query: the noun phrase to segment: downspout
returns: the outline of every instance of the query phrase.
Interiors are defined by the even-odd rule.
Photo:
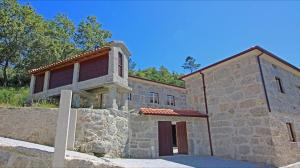
[[[208,115],[208,109],[207,100],[206,91],[206,87],[205,82],[204,75],[201,71],[200,73],[202,77],[202,81],[203,91],[205,103],[206,114]],[[212,156],[213,156],[213,152],[212,141],[210,127],[209,116],[206,117],[208,130],[209,140],[211,155]]]
[[[261,53],[257,56],[257,61],[259,66],[260,74],[262,81],[264,92],[267,105],[269,113],[270,111],[271,113],[271,109],[268,96],[266,88],[265,80],[264,77],[261,64],[260,56],[263,55],[263,52]]]

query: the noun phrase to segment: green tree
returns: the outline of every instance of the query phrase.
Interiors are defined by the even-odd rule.
[[[95,46],[101,46],[105,44],[107,38],[111,37],[110,31],[102,30],[101,24],[97,22],[96,17],[88,17],[86,21],[81,22],[77,28],[69,18],[62,14],[58,14],[53,20],[46,20],[35,12],[35,11],[30,5],[21,5],[15,0],[0,0],[0,85],[6,86],[11,85],[13,86],[18,85],[22,86],[26,84],[30,81],[28,70],[34,68],[57,61],[57,60],[64,59],[79,52],[94,49]]]
[[[86,20],[79,23],[79,25],[74,39],[77,46],[81,51],[93,50],[94,49],[97,47],[102,46],[107,43],[106,40],[111,37],[111,33],[109,31],[105,30],[102,29],[102,25],[101,24],[97,22],[97,20],[95,16],[88,16]]]
[[[140,77],[155,81],[178,86],[184,86],[184,82],[181,80],[179,80],[179,77],[183,74],[179,74],[175,72],[171,72],[166,68],[163,66],[161,66],[158,71],[157,69],[153,67],[147,68],[143,70],[137,70],[134,75]]]
[[[132,59],[131,56],[128,61],[128,69],[129,75],[134,75],[135,74],[135,70],[136,64]]]
[[[192,72],[200,67],[201,65],[197,63],[196,62],[195,58],[191,57],[193,56],[188,56],[187,58],[186,56],[185,63],[181,66],[185,69],[191,70],[189,71]]]
[[[0,61],[3,78],[3,86],[8,86],[8,79],[7,72],[10,67],[14,67],[21,63],[23,58],[28,54],[28,48],[36,42],[35,34],[40,30],[38,29],[42,30],[43,26],[43,19],[35,13],[31,7],[26,5],[24,6],[19,5],[15,0],[1,0],[0,3]]]

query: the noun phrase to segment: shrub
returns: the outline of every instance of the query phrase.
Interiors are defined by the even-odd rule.
[[[24,106],[26,102],[29,93],[29,89],[27,87],[15,88],[10,87],[8,88],[0,87],[0,105],[5,106]]]
[[[27,102],[29,94],[29,88],[27,87],[14,88],[12,87],[0,87],[0,106],[13,107],[22,107],[30,104],[27,103]],[[58,107],[58,103],[48,100],[40,100],[35,102],[34,102],[30,105],[33,107],[50,108],[54,108]]]

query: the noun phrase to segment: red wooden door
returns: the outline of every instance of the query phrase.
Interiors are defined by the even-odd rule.
[[[158,121],[158,130],[159,148],[159,156],[162,156],[173,155],[172,140],[172,126],[171,121]]]
[[[178,150],[178,154],[188,154],[188,150],[187,135],[186,126],[186,122],[182,121],[184,122],[177,122],[176,125],[176,134]]]

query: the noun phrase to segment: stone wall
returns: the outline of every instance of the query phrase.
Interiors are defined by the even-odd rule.
[[[129,108],[134,109],[138,109],[142,107],[162,108],[181,109],[185,109],[187,108],[186,99],[186,90],[183,88],[176,87],[157,83],[145,80],[133,78],[134,77],[130,77],[128,83],[129,81],[129,87],[133,88],[131,94],[133,99],[129,101]],[[149,92],[155,92],[159,94],[159,104],[150,103],[150,97]],[[175,96],[175,106],[167,105],[167,95],[171,95]]]
[[[299,133],[298,131],[296,137],[297,141],[296,142],[292,142],[289,137],[288,131],[286,123],[288,122],[293,123],[300,123],[300,119],[299,115],[292,114],[288,115],[282,114],[275,112],[271,112],[270,114],[271,122],[270,124],[272,136],[272,142],[275,148],[275,157],[274,164],[277,166],[283,166],[294,163],[300,161],[300,148],[299,135],[298,137]]]
[[[270,116],[272,120],[272,124],[270,124],[272,130],[273,142],[275,147],[276,153],[276,159],[275,161],[277,165],[284,165],[295,162],[300,160],[300,95],[300,90],[298,87],[300,84],[300,76],[294,73],[290,72],[286,70],[281,66],[275,63],[265,59],[261,57],[261,62],[268,96],[271,108]],[[293,127],[297,142],[291,142],[289,137],[288,130],[286,123],[291,123]],[[285,93],[280,92],[276,82],[275,77],[279,77],[281,80],[284,92]]]
[[[130,115],[129,124],[130,129],[129,134],[129,157],[142,158],[151,158],[159,156],[158,131],[158,121],[171,121],[173,122],[186,121],[187,125],[188,150],[190,155],[210,155],[208,132],[207,123],[205,118],[193,117],[182,117],[160,116],[150,116],[140,115],[135,113]]]
[[[251,52],[222,66],[221,65],[210,71],[205,71],[205,76],[207,92],[208,106],[210,116],[212,137],[214,154],[221,157],[252,161],[256,162],[273,163],[274,159],[274,147],[272,143],[272,137],[270,127],[270,121],[266,103],[265,95],[263,89],[262,81],[256,56],[259,55],[255,52]]]
[[[30,142],[37,143],[50,146],[53,146],[55,139],[55,135],[56,123],[58,115],[58,109],[54,109],[32,108],[8,108],[0,107],[0,137],[6,137]]]
[[[267,91],[269,100],[271,106],[271,110],[274,111],[281,113],[294,113],[300,115],[300,73],[297,75],[288,71],[277,65],[263,58],[261,58],[261,63]],[[279,77],[281,80],[284,92],[285,93],[281,93],[278,88],[275,78],[275,77]]]
[[[110,110],[75,109],[78,111],[76,128],[75,147],[80,151],[90,153],[104,154],[107,156],[122,156],[126,153],[128,137],[128,122],[127,118],[128,113],[122,111]],[[51,146],[54,145],[56,124],[58,115],[58,109],[25,108],[0,108],[0,136],[5,137],[22,140],[35,143]]]
[[[203,84],[202,77],[200,73],[197,73],[192,76],[185,79],[185,83],[187,92],[187,103],[190,108],[194,110],[197,110],[202,112],[206,112],[205,105],[204,93],[203,88]]]
[[[21,142],[21,144],[7,144],[2,141],[0,144],[0,168],[19,168],[23,167],[28,168],[52,168],[53,152],[53,148],[47,147],[40,145],[28,143]],[[93,156],[85,154],[75,152],[67,151],[66,155],[65,164],[64,168],[83,168],[81,167],[90,168],[121,168],[103,159]]]
[[[262,81],[256,56],[260,53],[253,50],[238,58],[221,64],[204,71],[206,87],[209,117],[212,137],[213,151],[215,156],[234,159],[252,161],[254,162],[273,163],[275,158],[274,154],[275,150],[272,139],[272,135],[270,127],[270,118],[266,103],[265,95],[263,89]],[[205,104],[202,91],[202,82],[201,75],[194,75],[186,79],[186,85],[189,93],[194,93],[188,95],[188,103],[192,105],[198,110],[202,110]]]

